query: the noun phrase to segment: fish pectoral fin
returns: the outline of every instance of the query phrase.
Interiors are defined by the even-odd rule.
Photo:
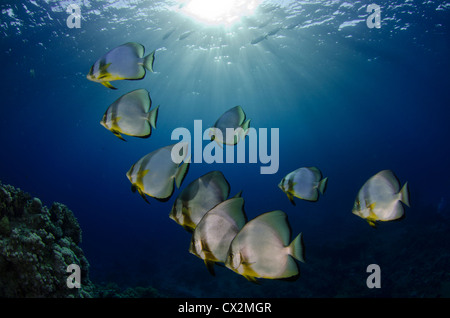
[[[113,86],[108,82],[101,82],[101,84],[108,88],[115,90],[116,90],[118,89]]]
[[[101,65],[99,69],[100,74],[104,75],[105,74],[109,75],[109,72],[108,74],[107,70],[110,66],[113,63],[109,63],[107,64]]]
[[[212,253],[211,251],[203,241],[201,241],[202,250],[203,252],[211,254]]]
[[[188,207],[184,207],[183,205],[182,210],[182,215],[185,215],[186,216],[190,214],[190,209]]]
[[[212,276],[215,276],[215,272],[214,267],[215,262],[210,261],[205,259],[204,262],[209,272]]]

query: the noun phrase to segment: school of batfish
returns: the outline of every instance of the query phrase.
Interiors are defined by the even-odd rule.
[[[299,268],[296,260],[305,262],[305,249],[301,232],[291,241],[291,230],[286,213],[280,210],[263,213],[248,222],[244,209],[244,200],[241,192],[230,198],[230,185],[221,171],[212,171],[194,180],[181,191],[175,200],[169,215],[179,225],[192,234],[189,252],[203,260],[210,273],[214,275],[214,264],[222,265],[256,283],[259,278],[296,280],[299,276]],[[148,204],[147,196],[163,201],[169,200],[174,193],[175,185],[180,188],[189,168],[190,158],[186,158],[188,144],[181,142],[157,149],[135,162],[126,174],[131,184],[132,192],[137,191]],[[409,206],[409,194],[407,182],[401,187],[400,182],[391,170],[383,170],[370,178],[360,189],[355,200],[352,213],[366,220],[374,228],[379,221],[391,221],[403,218],[405,213],[403,204]],[[122,135],[144,138],[148,138],[156,127],[159,105],[151,110],[152,102],[148,91],[144,89],[137,89],[121,96],[107,108],[100,123],[120,139],[125,140]],[[144,57],[145,47],[138,43],[130,42],[117,47],[100,57],[92,66],[87,76],[89,80],[103,84],[106,88],[117,89],[109,82],[117,80],[137,80],[145,78],[146,70],[152,72],[155,58],[155,51]],[[291,203],[295,205],[294,197],[313,202],[318,200],[319,194],[323,195],[326,189],[328,178],[323,178],[321,171],[316,167],[301,167],[289,173],[277,185],[287,196]],[[246,137],[250,122],[241,106],[235,106],[222,114],[210,130],[211,140],[221,145],[233,146]],[[182,154],[179,162],[173,161],[172,151]],[[229,128],[239,132],[230,138],[225,132]]]

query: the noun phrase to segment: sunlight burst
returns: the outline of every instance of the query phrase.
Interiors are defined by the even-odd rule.
[[[255,10],[261,2],[261,0],[188,0],[181,10],[185,14],[195,19],[196,20],[209,25],[222,25],[229,26],[239,21],[244,16],[248,16],[253,14]]]

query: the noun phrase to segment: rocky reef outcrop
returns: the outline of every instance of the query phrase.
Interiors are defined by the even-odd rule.
[[[54,202],[50,208],[43,206],[40,200],[10,185],[5,185],[0,182],[0,297],[90,297],[94,287],[89,278],[89,264],[80,247],[82,233],[79,224],[72,212],[65,205]],[[67,272],[67,268],[71,263],[79,266],[81,273],[81,288],[68,288],[67,281],[72,272]]]

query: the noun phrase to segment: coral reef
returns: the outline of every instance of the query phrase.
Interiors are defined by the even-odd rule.
[[[49,209],[37,198],[33,198],[28,194],[9,185],[5,185],[0,182],[0,297],[90,297],[93,292],[94,286],[89,279],[89,264],[79,245],[81,241],[81,229],[72,212],[64,205],[55,202]],[[72,272],[66,272],[69,264],[77,264],[81,271],[81,288],[68,288],[67,281]]]

